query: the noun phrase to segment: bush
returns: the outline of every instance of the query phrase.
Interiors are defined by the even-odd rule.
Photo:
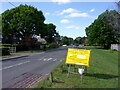
[[[22,44],[0,44],[2,47],[7,47],[5,48],[10,47],[16,47],[16,51],[24,51],[28,50],[28,47],[26,45]]]
[[[13,45],[11,44],[0,44],[2,46],[7,47],[11,47]]]
[[[53,43],[49,44],[49,48],[56,48],[60,47],[56,44]]]
[[[10,55],[9,48],[0,48],[1,49],[3,50],[1,50],[0,51],[2,51],[2,56],[9,55]]]
[[[12,46],[15,47],[16,47],[16,51],[27,51],[28,49],[28,47],[26,45],[22,44],[16,44]]]

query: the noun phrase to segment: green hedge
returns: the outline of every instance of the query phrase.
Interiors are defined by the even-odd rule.
[[[23,44],[0,44],[2,47],[16,47],[16,51],[24,51],[28,50],[28,47]]]
[[[0,51],[2,51],[2,56],[9,55],[10,55],[9,48],[0,48]]]
[[[27,51],[28,49],[28,47],[23,44],[17,44],[12,46],[16,47],[16,51]]]
[[[53,43],[48,45],[50,49],[51,48],[58,48],[59,46]]]

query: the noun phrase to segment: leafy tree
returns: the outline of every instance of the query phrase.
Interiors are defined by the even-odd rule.
[[[81,37],[77,37],[74,41],[76,42],[74,43],[81,44],[82,38]]]
[[[85,44],[87,39],[86,37],[77,37],[74,41],[74,43],[79,44]]]
[[[115,15],[119,17],[119,14],[118,13],[114,11],[110,11],[106,10],[105,12],[100,15],[99,16],[90,26],[86,28],[86,34],[88,37],[88,43],[91,45],[100,45],[104,47],[105,48],[109,48],[110,46],[110,44],[114,43],[118,43],[118,39],[119,35],[118,27],[112,24],[118,23],[117,24],[119,23],[116,21],[114,22],[115,17],[114,19],[113,15]]]
[[[112,10],[110,11],[106,10],[105,12],[100,15],[99,15],[98,19],[102,20],[104,22],[108,25],[110,25],[108,26],[112,28],[117,31],[115,31],[116,33],[116,35],[120,36],[120,24],[119,26],[120,22],[120,15],[116,10]]]
[[[70,38],[65,36],[66,37],[64,37],[61,39],[61,43],[64,44],[69,45],[74,43],[74,42],[73,38]]]
[[[45,24],[45,30],[41,33],[44,33],[44,36],[40,36],[43,37],[48,41],[46,42],[51,43],[55,41],[55,37],[58,35],[59,35],[56,31],[56,26],[54,24],[50,23],[51,24]]]
[[[35,8],[31,6],[25,5],[21,5],[17,7],[9,10],[7,10],[3,13],[2,14],[2,26],[3,30],[2,34],[4,38],[9,39],[10,37],[12,41],[13,37],[17,38],[20,44],[20,41],[22,41],[22,44],[24,42],[26,37],[30,37],[29,36],[34,34],[39,35],[41,33],[42,36],[43,34],[44,23],[45,17],[43,15],[42,11],[39,11]]]

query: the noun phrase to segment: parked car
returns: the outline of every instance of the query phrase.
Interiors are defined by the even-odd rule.
[[[65,47],[66,45],[67,47],[66,43],[65,45],[61,45]]]

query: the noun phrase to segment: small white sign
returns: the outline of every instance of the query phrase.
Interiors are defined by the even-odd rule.
[[[84,72],[84,69],[82,69],[78,68],[78,71],[81,76]]]

